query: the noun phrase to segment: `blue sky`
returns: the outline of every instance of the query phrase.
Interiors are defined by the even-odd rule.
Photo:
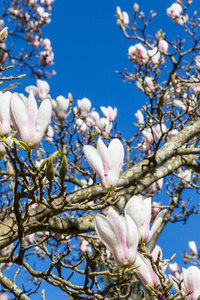
[[[127,11],[131,19],[134,1],[126,0],[95,1],[93,0],[77,1],[55,0],[52,12],[52,21],[44,30],[44,36],[51,40],[53,49],[55,56],[55,64],[53,67],[58,74],[48,80],[51,88],[50,93],[53,98],[59,95],[67,96],[70,91],[73,95],[75,102],[79,99],[85,97],[89,98],[96,110],[100,112],[99,107],[108,105],[118,108],[118,118],[117,116],[118,129],[122,132],[124,137],[130,138],[134,131],[135,113],[147,100],[140,91],[136,90],[135,86],[124,82],[115,71],[123,71],[126,66],[131,71],[132,66],[128,60],[128,49],[134,42],[126,39],[117,25],[115,16],[116,6],[120,6],[123,11]],[[197,232],[193,229],[200,227],[200,221],[198,216],[189,219],[188,224],[184,225],[181,223],[175,225],[171,224],[165,229],[163,234],[158,243],[164,251],[164,258],[170,258],[176,251],[177,255],[174,260],[183,266],[183,250],[188,250],[188,240],[195,240],[198,246]],[[166,9],[174,2],[167,0],[163,1],[153,0],[151,1],[145,0],[137,2],[142,10],[148,15],[149,10],[152,9],[158,13],[150,28],[150,33],[154,34],[161,28],[167,32],[167,38],[175,37],[175,32],[183,32],[182,28],[175,25],[166,15]],[[21,88],[22,90],[26,85],[35,84],[34,79],[26,78]],[[55,297],[51,289],[46,289],[46,299],[51,300]],[[163,192],[156,200],[161,201],[166,201],[167,197]],[[56,290],[55,294],[59,295],[59,299],[66,299],[66,296],[60,296],[60,292]],[[33,300],[41,296],[32,296]]]

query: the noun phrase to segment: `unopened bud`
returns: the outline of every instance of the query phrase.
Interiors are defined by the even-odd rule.
[[[64,179],[66,174],[67,174],[68,168],[68,164],[67,157],[64,155],[61,167],[60,168],[59,174],[61,179]]]
[[[13,167],[10,162],[7,162],[6,168],[8,173],[10,176],[14,176],[15,174],[14,168]]]
[[[71,93],[68,93],[68,97],[70,105],[70,107],[73,103],[73,97]]]
[[[48,159],[49,160],[51,160],[51,158],[53,162],[54,162],[57,156],[59,151],[57,151],[53,153]]]
[[[116,9],[117,17],[118,19],[122,19],[122,14],[121,9],[118,5]]]
[[[2,43],[6,41],[8,34],[8,27],[3,28],[0,32],[0,43]]]
[[[53,160],[52,156],[48,161],[47,166],[45,172],[46,178],[50,181],[52,181],[54,177],[55,172],[54,171]]]
[[[139,10],[139,6],[136,2],[133,6],[134,12],[138,12]]]
[[[143,11],[140,12],[140,17],[143,19],[145,15]]]

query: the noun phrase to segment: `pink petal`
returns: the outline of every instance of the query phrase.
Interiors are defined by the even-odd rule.
[[[37,105],[37,103],[34,97],[33,92],[31,89],[26,105],[27,105],[28,122],[28,126],[30,141],[35,134],[36,130],[36,122],[38,110]]]
[[[26,101],[21,95],[17,93],[13,93],[12,97],[11,98],[10,108],[11,110],[11,119],[18,132],[19,136],[21,140],[28,144],[29,142],[28,120],[28,118],[26,103],[27,99]]]
[[[112,252],[117,263],[120,267],[123,266],[124,260],[124,258],[121,246],[118,238],[115,232],[114,228],[110,222],[105,216],[101,215],[97,215],[94,222],[95,228],[99,237],[104,244],[108,249],[111,253]]]
[[[97,153],[97,149],[92,146],[88,145],[87,145],[83,147],[83,151],[85,155],[88,162],[94,171],[100,179],[101,183],[105,188],[104,175],[104,171],[102,161],[98,152]]]
[[[120,172],[122,169],[124,157],[124,149],[122,143],[117,139],[113,139],[110,143],[108,149],[108,179],[109,185],[113,185],[113,187],[116,187],[118,183]]]
[[[105,181],[107,182],[108,180],[108,149],[103,142],[101,138],[99,138],[97,142],[97,150],[101,158],[102,163],[103,165]]]
[[[41,141],[47,128],[51,121],[52,109],[52,105],[50,99],[46,98],[48,99],[43,100],[39,108],[37,117],[36,126],[36,132],[34,138],[33,147],[36,147]]]
[[[146,244],[148,244],[153,236],[160,226],[163,220],[164,216],[166,212],[166,210],[162,210],[156,217],[156,219],[155,219],[150,232],[147,241],[146,239]]]
[[[122,249],[124,259],[128,259],[129,253],[129,251],[127,243],[127,233],[126,226],[124,222],[121,217],[117,214],[114,209],[110,208],[109,209],[107,213],[107,217],[112,225],[113,225],[115,232],[118,237],[120,245]]]
[[[198,267],[194,266],[190,266],[186,271],[185,274],[184,281],[188,291],[193,291],[193,292],[190,297],[191,297],[192,300],[197,300],[199,295],[200,295],[200,269]]]
[[[131,267],[134,263],[136,259],[137,255],[137,251],[139,240],[139,235],[137,227],[135,223],[131,218],[130,216],[126,215],[125,215],[127,227],[127,242],[129,250],[129,253],[128,260]]]
[[[127,203],[125,207],[125,214],[129,215],[136,224],[139,234],[139,235],[140,240],[143,235],[144,237],[144,228],[146,213],[146,208],[144,202],[144,201],[141,196],[133,196]]]
[[[0,95],[0,108],[1,106],[0,115],[0,134],[1,136],[5,136],[9,135],[10,131],[11,116],[10,115],[10,102],[12,94],[12,93],[8,91]]]

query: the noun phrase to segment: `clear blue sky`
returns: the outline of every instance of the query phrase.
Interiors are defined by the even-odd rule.
[[[123,11],[127,11],[131,19],[134,1],[126,0],[117,1],[109,0],[95,1],[93,0],[77,1],[55,0],[52,12],[52,21],[44,30],[44,37],[48,38],[52,41],[52,45],[55,56],[55,65],[52,67],[56,70],[57,74],[48,81],[51,88],[50,93],[54,99],[59,95],[67,96],[70,91],[76,101],[84,97],[89,98],[98,112],[100,106],[106,106],[110,105],[118,108],[118,129],[122,132],[124,137],[129,138],[134,131],[135,113],[147,100],[142,94],[142,92],[136,90],[135,86],[123,82],[119,75],[115,73],[115,70],[123,71],[126,66],[130,71],[132,67],[128,60],[128,49],[134,42],[126,40],[121,31],[116,24],[116,6],[120,6]],[[176,251],[177,255],[174,260],[183,266],[183,250],[188,250],[187,241],[194,240],[199,244],[197,232],[194,228],[199,228],[200,224],[200,218],[197,216],[190,219],[187,225],[179,224],[168,225],[158,243],[163,250],[164,254],[164,258],[170,258]],[[166,15],[166,9],[174,2],[167,0],[163,1],[153,0],[151,1],[145,0],[136,1],[147,15],[151,8],[159,14],[152,23],[151,32],[153,35],[161,28],[166,32],[168,38],[175,37],[175,32],[179,30],[180,34],[182,29],[174,24]],[[59,295],[59,299],[66,299],[57,289],[54,295],[51,288],[46,288],[46,299],[50,300]],[[160,201],[166,201],[167,197],[163,192],[159,197],[154,199]],[[35,81],[28,79],[24,79],[25,84],[21,88],[27,85],[35,84]],[[30,299],[38,299],[42,296],[38,295]]]

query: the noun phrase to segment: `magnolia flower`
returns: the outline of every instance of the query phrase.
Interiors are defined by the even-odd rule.
[[[50,65],[53,64],[54,56],[54,52],[52,50],[48,49],[49,50],[41,51],[40,53],[40,57],[39,64],[42,66]]]
[[[136,270],[136,272],[138,276],[142,281],[144,285],[149,285],[154,288],[158,288],[159,284],[160,286],[160,281],[158,277],[154,271],[151,264],[150,260],[145,258],[144,256],[139,253],[137,254],[137,258],[134,264],[134,266],[139,266]],[[160,258],[162,261],[162,251],[160,247],[156,245],[154,249],[151,254],[154,262],[157,261],[159,253],[160,253]],[[164,261],[159,263],[159,268],[162,273],[164,273],[167,266],[167,262],[166,264]]]
[[[77,107],[74,107],[74,111],[73,109],[75,115],[77,115],[81,118],[87,118],[90,108],[91,110],[91,105],[92,105],[89,99],[85,98],[81,99],[83,100],[78,100],[77,103]]]
[[[179,177],[183,178],[184,179],[180,181],[185,185],[187,185],[188,182],[188,185],[191,181],[192,171],[187,169],[183,170],[180,168],[179,167],[178,172]]]
[[[110,106],[106,107],[108,108],[101,106],[100,108],[104,116],[109,119],[110,122],[113,122],[115,119],[117,115],[117,108],[114,108],[114,109]]]
[[[140,43],[137,44],[133,46],[130,46],[128,50],[128,54],[135,59],[140,60],[143,62],[147,62],[149,58],[147,51],[144,46]]]
[[[128,12],[122,12],[120,7],[118,5],[116,9],[117,17],[117,18],[123,22],[126,27],[129,23],[129,17],[127,13]]]
[[[112,129],[112,123],[108,121],[110,120],[107,118],[101,118],[97,124],[98,129],[102,136],[106,138],[108,138]]]
[[[112,140],[107,148],[100,137],[97,142],[97,149],[92,146],[88,145],[84,146],[83,150],[87,160],[94,171],[100,179],[101,184],[103,188],[107,189],[112,186],[113,190],[118,184],[119,176],[123,163],[124,155],[124,151],[122,143],[117,139]]]
[[[167,11],[167,15],[173,19],[178,19],[180,16],[182,11],[182,7],[181,5],[177,3],[173,3],[167,10],[166,13]]]
[[[51,41],[47,38],[46,38],[41,42],[41,46],[46,50],[50,50],[51,52],[52,48],[51,45]]]
[[[162,189],[163,183],[163,178],[161,178],[149,186],[146,190],[147,193],[151,195],[155,193],[157,191]]]
[[[169,271],[175,276],[175,278],[179,280],[181,275],[181,270],[177,263],[172,263],[174,264],[170,263],[168,266]]]
[[[139,238],[143,243],[148,244],[153,236],[160,226],[161,224],[166,211],[164,210],[163,210],[157,215],[150,231],[151,213],[151,198],[147,198],[143,200],[142,196],[133,196],[127,203],[125,207],[125,213],[131,217],[134,222],[135,222],[138,229],[139,234]]]
[[[174,106],[178,107],[179,108],[184,111],[186,111],[186,107],[184,103],[182,101],[178,100],[174,100],[173,102]]]
[[[122,12],[122,20],[125,26],[127,26],[129,23],[129,14],[128,16],[127,12]]]
[[[154,139],[153,138],[153,134],[152,136],[151,130],[152,129],[148,128],[144,130],[143,129],[142,133],[144,137],[143,136],[144,142],[152,144],[150,143],[152,143]]]
[[[31,89],[33,92],[34,96],[36,96],[40,99],[42,100],[46,98],[47,97],[50,90],[49,84],[45,81],[37,79],[39,80],[36,81],[36,85],[38,86],[27,86],[25,89],[26,92],[30,93]]]
[[[34,240],[35,236],[35,233],[33,233],[31,234],[26,236],[25,239],[26,240],[28,244],[32,244]]]
[[[159,124],[156,125],[152,127],[154,138],[159,140],[163,134],[167,131],[167,129],[166,125],[162,123],[161,125]]]
[[[103,215],[98,214],[95,218],[95,228],[98,235],[100,239],[103,243],[113,255],[115,260],[119,267],[131,267],[134,263],[136,259],[137,254],[138,238],[138,233],[137,228],[133,220],[129,216],[125,214],[125,217],[122,217],[117,214],[113,208],[109,208],[107,214],[107,218]]]
[[[198,254],[196,243],[193,241],[189,241],[189,243],[188,244],[192,255],[195,256]]]
[[[54,116],[60,121],[66,120],[65,119],[67,116],[66,112],[67,112],[69,105],[69,99],[66,99],[66,98],[62,96],[59,96],[55,99],[57,100],[52,100],[52,105],[55,112]]]
[[[37,107],[37,103],[35,99],[32,91],[31,91],[28,98],[24,97],[18,93],[14,93],[11,98],[10,108],[11,110],[11,117],[12,121],[18,132],[21,141],[25,142],[28,145],[33,148],[36,148],[41,141],[48,126],[51,120],[52,109],[52,105],[50,99],[43,100],[39,108]]]
[[[155,89],[155,84],[154,86],[153,78],[149,76],[146,76],[144,79],[145,87],[145,91],[148,93],[152,93]]]
[[[198,298],[200,295],[200,270],[198,267],[194,266],[190,266],[188,269],[182,268],[182,272],[180,278],[180,282],[182,279],[181,288],[181,289],[183,296],[187,295],[189,291],[192,291],[192,294],[187,297],[188,299],[193,300],[198,300]],[[173,284],[174,289],[178,292],[179,291],[179,287],[177,283],[173,280],[173,276],[171,276],[169,275],[170,280]]]
[[[139,109],[136,114],[135,115],[135,116],[137,120],[138,124],[143,125],[144,123],[144,117],[141,111]]]
[[[87,118],[86,121],[88,126],[93,127],[95,127],[98,123],[100,119],[98,112],[94,111],[93,110]]]
[[[12,94],[12,93],[8,91],[4,93],[1,93],[0,96],[0,131],[0,135],[1,137],[6,136],[8,136],[10,132],[11,117],[10,116],[10,101]]]
[[[159,40],[158,45],[159,49],[164,52],[168,52],[168,48],[169,48],[168,42],[162,39],[163,40]]]
[[[77,131],[82,132],[80,133],[85,133],[87,129],[87,126],[85,122],[81,119],[77,119],[76,122],[76,127]]]

